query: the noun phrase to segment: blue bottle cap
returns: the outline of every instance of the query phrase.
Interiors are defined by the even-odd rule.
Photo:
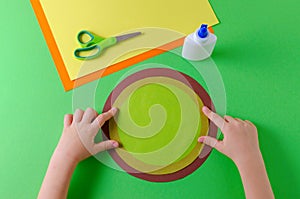
[[[208,35],[208,25],[206,24],[202,24],[200,28],[199,28],[197,33],[200,38],[206,38]]]

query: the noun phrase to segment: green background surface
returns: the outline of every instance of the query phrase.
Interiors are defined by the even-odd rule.
[[[300,133],[300,119],[298,115],[300,110],[300,62],[299,49],[300,41],[299,14],[300,4],[297,0],[278,1],[280,0],[222,1],[210,0],[221,23],[215,27],[218,40],[213,58],[219,69],[225,84],[227,99],[227,114],[253,121],[258,127],[260,144],[269,176],[276,198],[300,198],[300,158],[299,153]],[[1,29],[0,33],[1,43],[0,116],[1,120],[0,169],[0,198],[36,198],[50,158],[62,131],[64,113],[72,113],[72,92],[65,93],[35,16],[29,1],[1,1],[0,6]],[[237,170],[232,161],[217,151],[214,151],[201,168],[184,179],[168,183],[151,183],[133,177],[123,172],[114,170],[91,158],[79,164],[72,179],[68,198],[223,198],[244,198],[242,183]],[[102,95],[107,96],[112,88],[111,83],[120,77],[124,70],[101,80],[105,88]]]

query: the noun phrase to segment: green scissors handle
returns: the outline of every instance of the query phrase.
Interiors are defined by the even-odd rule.
[[[81,46],[82,48],[87,47],[97,44],[105,39],[106,38],[97,35],[92,32],[84,30],[83,30],[79,32],[77,36],[77,39]],[[88,37],[88,40],[86,41],[83,40],[83,37]]]
[[[87,45],[87,47],[79,48],[74,51],[74,55],[77,59],[82,60],[86,60],[93,59],[99,56],[104,49],[114,45],[117,43],[117,38],[115,37],[112,37],[101,40],[99,43],[92,44],[88,44],[88,42],[83,43]],[[82,54],[87,54],[85,55],[80,55]]]

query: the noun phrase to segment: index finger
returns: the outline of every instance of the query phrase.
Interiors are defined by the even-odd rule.
[[[100,129],[104,123],[115,115],[117,111],[117,108],[112,108],[112,109],[97,116],[93,122],[92,125],[97,125]]]
[[[204,106],[202,109],[203,113],[219,128],[222,130],[224,125],[226,121],[219,115],[210,110],[208,107]]]

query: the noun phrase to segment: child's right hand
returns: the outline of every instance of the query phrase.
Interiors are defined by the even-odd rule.
[[[238,165],[250,161],[258,159],[261,157],[258,140],[257,130],[254,124],[247,120],[243,121],[243,120],[237,118],[233,118],[229,116],[225,116],[223,118],[206,107],[203,107],[202,111],[216,126],[220,128],[224,135],[224,139],[221,141],[209,136],[203,136],[198,139],[199,142],[202,142],[216,149],[230,158]]]
[[[206,144],[216,149],[227,156],[233,160],[237,167],[240,173],[244,188],[246,199],[274,199],[274,197],[270,183],[267,174],[262,156],[259,147],[257,131],[256,127],[251,122],[246,120],[244,121],[240,119],[227,116],[223,118],[206,107],[203,107],[203,111],[206,116],[214,123],[220,128],[224,135],[224,139],[220,141],[212,137],[206,136],[201,137],[197,140]]]

